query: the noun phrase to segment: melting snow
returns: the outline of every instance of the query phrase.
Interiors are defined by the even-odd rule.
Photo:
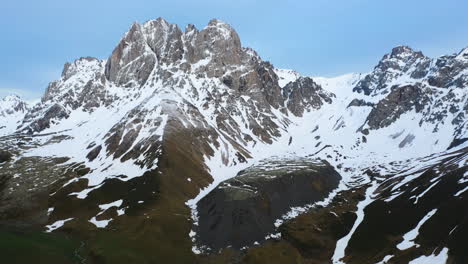
[[[394,256],[392,255],[388,255],[384,257],[383,260],[375,264],[387,264],[389,260]]]
[[[68,219],[60,220],[59,220],[50,225],[47,225],[46,228],[47,228],[46,232],[51,232],[57,229],[62,227],[65,223],[72,220],[74,218],[66,218]]]
[[[374,182],[366,191],[366,199],[358,203],[358,208],[356,212],[357,218],[350,232],[344,237],[337,241],[336,247],[332,259],[332,263],[344,263],[340,260],[345,256],[345,250],[348,244],[349,240],[352,236],[364,218],[364,210],[366,206],[370,204],[373,200],[372,195],[377,188],[378,184]]]
[[[444,248],[438,255],[422,256],[409,262],[408,264],[434,264],[438,263],[443,264],[441,263],[446,263],[448,258],[448,249],[446,248]]]
[[[103,210],[106,210],[110,208],[115,206],[116,207],[120,207],[122,204],[123,200],[118,200],[116,201],[111,203],[99,205],[99,208]]]
[[[410,248],[414,246],[418,247],[418,245],[414,243],[414,241],[417,237],[419,233],[419,230],[424,223],[434,215],[437,211],[437,209],[434,209],[428,213],[418,224],[415,228],[407,233],[403,236],[403,241],[397,245],[397,249],[404,250]]]
[[[96,226],[96,227],[100,228],[104,228],[108,225],[111,220],[112,222],[112,219],[98,220],[97,221],[96,217],[92,217],[89,221],[90,222]]]

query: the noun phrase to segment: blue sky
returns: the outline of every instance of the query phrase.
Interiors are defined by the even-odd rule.
[[[382,56],[398,44],[408,45],[432,57],[457,52],[468,45],[468,1],[464,0],[391,0],[310,0],[306,1],[204,0],[176,0],[156,1],[131,0],[96,1],[84,0],[76,1],[50,0],[34,1],[17,0],[2,2],[0,21],[0,56],[2,60],[0,67],[0,96],[13,92],[18,93],[29,99],[41,96],[49,81],[59,78],[64,63],[83,56],[107,58],[121,37],[134,21],[142,22],[162,16],[171,23],[176,23],[183,29],[189,22],[202,29],[211,18],[218,18],[232,25],[240,35],[243,46],[252,47],[266,60],[281,68],[291,68],[307,75],[333,76],[350,72],[366,72],[371,70]]]

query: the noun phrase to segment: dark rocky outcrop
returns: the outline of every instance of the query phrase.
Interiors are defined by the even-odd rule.
[[[7,162],[11,160],[12,156],[12,154],[10,152],[6,151],[0,150],[0,163]]]
[[[375,105],[376,104],[369,102],[364,101],[366,100],[360,99],[353,99],[348,105],[347,107],[351,107],[356,106],[360,107],[361,106],[367,106],[371,107]]]
[[[428,82],[430,85],[442,88],[446,88],[452,86],[460,88],[467,87],[468,85],[468,74],[461,74],[468,66],[468,48],[466,48],[457,54],[447,56],[443,56],[439,58],[435,61],[435,65],[433,71],[428,78]]]
[[[65,108],[61,105],[59,104],[55,104],[48,108],[45,112],[43,116],[33,122],[24,129],[25,132],[29,132],[30,133],[34,132],[38,132],[50,127],[51,123],[55,120],[59,120],[64,118],[68,118],[69,114]]]
[[[88,153],[86,157],[89,161],[93,161],[99,154],[102,148],[102,146],[100,145],[94,148]]]
[[[377,103],[371,111],[367,118],[367,123],[370,129],[375,129],[382,128],[388,126],[397,120],[402,114],[414,109],[417,112],[422,111],[428,99],[428,94],[420,85],[416,84],[417,85],[409,85],[396,87],[392,87],[392,90],[387,97]]]
[[[265,236],[275,230],[275,221],[288,212],[291,207],[302,206],[324,199],[338,184],[341,178],[331,165],[325,162],[302,159],[296,160],[269,160],[260,165],[252,167],[240,172],[236,177],[223,182],[197,204],[199,215],[199,226],[200,242],[215,250],[230,246],[237,248],[252,244],[256,241],[264,240]]]
[[[330,93],[325,91],[321,86],[314,82],[312,78],[306,77],[299,77],[296,81],[288,83],[283,89],[283,95],[287,101],[287,107],[294,115],[299,116],[303,115],[304,111],[312,109],[318,109],[325,103],[331,103],[334,95]]]

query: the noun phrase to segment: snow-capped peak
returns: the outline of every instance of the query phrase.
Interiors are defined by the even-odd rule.
[[[272,64],[262,60],[253,50],[241,47],[237,34],[228,24],[214,19],[201,32],[194,28],[182,32],[177,26],[162,19],[155,19],[142,24],[134,24],[117,46],[107,60],[83,58],[66,65],[61,79],[50,84],[41,104],[28,113],[22,121],[20,131],[30,133],[61,133],[67,136],[61,142],[32,150],[32,155],[45,155],[49,153],[71,157],[71,161],[82,162],[96,172],[86,176],[93,188],[108,177],[114,177],[119,169],[126,168],[123,173],[130,177],[140,176],[146,169],[155,169],[165,138],[188,131],[190,137],[197,130],[197,137],[191,138],[194,155],[205,162],[214,178],[225,177],[214,174],[226,167],[233,171],[264,154],[284,153],[284,142],[288,142],[288,152],[307,156],[320,150],[326,145],[330,147],[329,154],[338,151],[350,155],[356,151],[366,157],[375,151],[404,157],[429,154],[433,151],[446,149],[454,140],[466,137],[464,106],[467,97],[460,88],[439,90],[432,84],[439,84],[446,88],[461,76],[446,76],[434,62],[405,46],[394,48],[371,73],[365,75],[351,74],[333,78],[304,77],[292,70],[275,69]],[[71,145],[77,149],[72,153],[65,147]],[[100,174],[102,164],[110,167]],[[381,142],[387,145],[382,151]]]
[[[11,115],[17,113],[23,113],[27,111],[28,109],[28,103],[22,99],[19,95],[15,94],[11,94],[4,97],[4,98],[0,99],[0,116],[4,116]]]
[[[463,49],[457,54],[456,58],[459,60],[464,61],[468,61],[468,47],[467,47]]]
[[[18,95],[14,94],[3,97],[5,98],[0,99],[0,136],[12,133],[15,131],[30,108],[29,104],[25,101]]]
[[[276,69],[275,67],[275,72],[278,77],[278,80],[280,87],[283,87],[290,82],[296,81],[301,75],[297,72],[291,69]]]
[[[391,53],[389,55],[390,57],[403,58],[413,56],[425,56],[421,53],[423,52],[413,50],[411,47],[403,45],[401,45],[392,49]]]

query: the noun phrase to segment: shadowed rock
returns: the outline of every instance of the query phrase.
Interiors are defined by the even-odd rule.
[[[198,203],[200,242],[215,250],[230,246],[237,248],[252,244],[256,241],[263,241],[266,235],[275,231],[275,221],[289,211],[290,207],[303,206],[324,199],[338,184],[341,176],[326,162],[303,159],[296,160],[268,160],[259,165],[251,167],[241,172],[235,177],[222,183]]]
[[[330,93],[325,91],[322,87],[314,82],[312,78],[306,77],[299,77],[296,81],[288,83],[283,89],[283,95],[287,100],[287,107],[294,115],[299,116],[303,115],[304,111],[312,109],[318,109],[325,103],[331,103],[334,95]]]
[[[4,151],[0,150],[0,163],[7,162],[11,160],[12,156],[12,154],[6,151]]]
[[[417,112],[422,111],[428,99],[428,93],[419,85],[406,85],[399,87],[393,87],[391,93],[385,98],[376,104],[370,113],[367,119],[368,124],[371,129],[376,129],[388,126],[394,122],[403,114],[414,109]]]

